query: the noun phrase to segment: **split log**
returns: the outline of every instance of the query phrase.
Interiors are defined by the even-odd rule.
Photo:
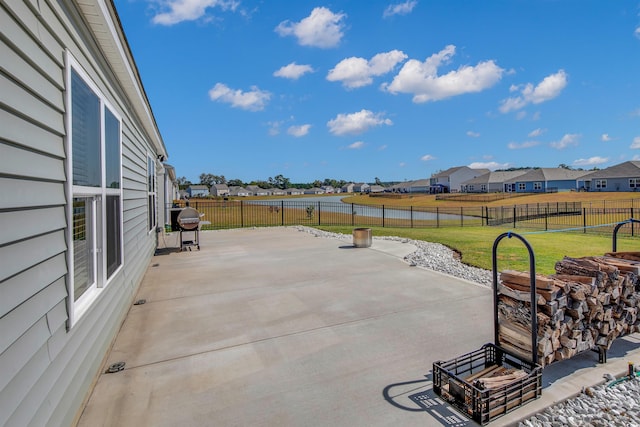
[[[604,254],[604,256],[609,257],[611,257],[619,259],[624,259],[624,260],[640,262],[640,252],[609,252]]]
[[[524,286],[530,286],[531,282],[530,274],[528,273],[511,270],[506,270],[501,273],[500,278],[503,282],[507,282]],[[537,274],[535,278],[535,283],[536,289],[545,289],[549,290],[553,289],[553,280],[543,275],[539,275]]]

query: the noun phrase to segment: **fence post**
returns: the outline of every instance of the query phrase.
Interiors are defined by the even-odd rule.
[[[549,209],[547,206],[545,209],[545,231],[549,230],[548,229],[548,221]]]
[[[586,217],[586,208],[583,208],[583,234],[586,234],[586,222],[587,224]]]
[[[463,220],[463,207],[460,208],[460,213],[461,227],[465,226],[464,225]]]
[[[285,222],[284,205],[284,200],[281,200],[281,224],[283,227]]]
[[[413,207],[411,204],[410,209],[410,228],[413,228]]]
[[[321,205],[320,201],[317,202],[318,206],[318,224],[320,227],[321,223]]]
[[[243,202],[241,199],[240,204],[240,208],[241,224],[241,228],[245,227],[244,226],[243,208]]]
[[[350,225],[354,226],[355,217],[356,213],[354,207],[354,203],[351,203],[351,215],[352,219],[351,223],[353,223]]]
[[[513,211],[513,227],[516,228],[516,207],[514,204]]]
[[[634,234],[634,223],[632,220],[631,225],[631,235],[633,238]],[[630,212],[630,218],[634,218],[634,209],[632,205]],[[633,205],[633,202],[632,203]]]
[[[439,228],[439,209],[437,206],[436,211],[436,228]]]
[[[385,225],[385,206],[383,203],[382,208],[382,226],[384,229]]]

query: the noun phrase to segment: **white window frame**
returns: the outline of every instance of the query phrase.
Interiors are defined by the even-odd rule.
[[[526,191],[526,183],[522,182],[521,182],[519,183],[518,184],[518,190],[521,191]]]
[[[108,286],[124,267],[123,204],[122,145],[122,118],[79,63],[70,53],[66,52],[65,78],[67,91],[65,101],[67,106],[66,125],[68,130],[66,139],[67,161],[67,216],[68,220],[67,235],[68,292],[67,305],[69,320],[69,328],[73,327],[98,297],[104,288]],[[100,104],[100,154],[101,180],[99,188],[74,185],[73,164],[73,111],[72,72],[77,74],[99,100]],[[74,254],[74,198],[90,198],[92,219],[87,228],[91,230],[92,235],[93,282],[76,301],[75,299]],[[118,122],[119,189],[108,188],[106,181],[106,145],[105,116],[107,108]],[[118,226],[119,266],[107,277],[107,196],[115,196],[119,198]]]
[[[481,184],[481,192],[486,192],[487,190],[487,185],[485,184]]]
[[[606,189],[607,187],[607,180],[605,179],[599,179],[595,180],[595,188],[598,189]]]
[[[533,190],[542,190],[542,182],[534,182],[533,185]]]
[[[640,178],[630,178],[629,181],[629,187],[632,188],[640,188]]]

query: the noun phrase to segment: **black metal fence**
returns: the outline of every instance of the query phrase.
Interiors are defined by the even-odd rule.
[[[363,205],[350,203],[295,200],[192,200],[189,205],[202,213],[205,221],[204,229],[220,229],[250,227],[303,225],[316,226],[391,227],[422,228],[433,227],[504,226],[515,228],[547,230],[572,229],[585,233],[610,233],[615,224],[633,217],[640,212],[640,198],[636,208],[634,202],[624,202],[602,203],[567,202],[491,207],[482,206],[446,208],[404,207],[390,207],[383,205]],[[634,224],[620,230],[622,234],[635,234]],[[176,208],[185,206],[182,201]]]

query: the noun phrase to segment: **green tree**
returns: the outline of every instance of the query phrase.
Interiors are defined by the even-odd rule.
[[[213,175],[209,173],[201,173],[199,177],[201,186],[202,185],[207,185],[205,186],[210,187],[215,183],[214,179],[214,175]]]
[[[244,186],[244,184],[242,180],[238,179],[232,179],[227,182],[227,184],[230,186]]]
[[[281,174],[274,176],[273,178],[269,177],[268,181],[271,186],[274,187],[281,189],[285,189],[289,187],[290,187],[290,179],[285,177]]]

